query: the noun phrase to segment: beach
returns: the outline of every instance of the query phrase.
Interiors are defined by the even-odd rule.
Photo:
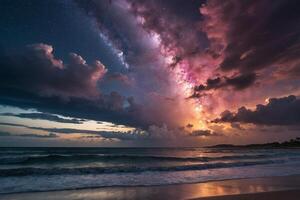
[[[259,178],[239,179],[207,182],[203,183],[189,184],[183,184],[159,186],[154,186],[114,187],[105,187],[89,189],[55,191],[41,192],[33,192],[1,195],[0,199],[7,200],[94,200],[98,199],[109,200],[116,199],[120,200],[127,199],[187,199],[214,200],[237,200],[241,199],[246,200],[269,200],[286,199],[293,200],[299,199],[300,191],[300,175],[295,175],[293,176],[269,177]]]
[[[284,200],[282,199],[296,200],[299,198],[300,192],[299,190],[293,190],[291,191],[282,191],[270,192],[256,193],[248,194],[234,195],[220,196],[216,197],[198,198],[201,200],[269,200],[267,199],[274,200]]]
[[[300,151],[293,149],[253,149],[249,148],[233,149],[211,148],[2,148],[0,155],[0,199],[8,200],[39,199],[45,200],[120,199],[193,199],[219,196],[238,195],[244,194],[273,195],[269,192],[286,191],[292,191],[291,195],[300,188]]]

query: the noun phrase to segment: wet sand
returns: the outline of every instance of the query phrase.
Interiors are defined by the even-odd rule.
[[[203,183],[170,185],[166,186],[156,186],[146,187],[142,186],[138,187],[107,187],[91,189],[67,190],[62,191],[40,192],[23,193],[0,195],[0,199],[7,200],[97,200],[106,200],[141,199],[189,199],[212,200],[237,200],[241,199],[246,200],[277,200],[281,199],[298,200],[300,195],[300,176],[286,176],[284,177],[277,177],[259,178],[215,181]]]
[[[277,191],[273,192],[253,193],[249,194],[231,195],[222,196],[212,197],[208,197],[193,199],[196,200],[299,200],[300,194],[300,190],[290,190],[286,191]]]

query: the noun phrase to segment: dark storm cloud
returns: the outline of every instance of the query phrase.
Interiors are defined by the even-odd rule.
[[[70,54],[69,64],[65,64],[60,60],[55,58],[53,54],[53,47],[45,44],[35,44],[28,46],[20,52],[11,52],[4,55],[0,55],[0,66],[1,64],[0,72],[1,88],[5,88],[18,89],[24,91],[31,91],[46,96],[50,96],[54,95],[63,97],[78,96],[92,97],[98,94],[97,85],[98,80],[106,73],[105,67],[98,61],[91,65],[88,65],[82,57],[74,53]]]
[[[19,124],[10,123],[0,122],[0,125],[8,126],[12,126],[21,127],[30,128],[30,127],[25,125]]]
[[[48,135],[44,135],[28,134],[18,134],[3,133],[3,136],[22,136],[35,137],[33,136],[40,137],[51,137],[58,136],[55,134],[76,134],[91,135],[97,136],[103,138],[109,139],[130,140],[147,139],[148,135],[141,131],[141,130],[137,129],[130,131],[125,132],[117,131],[109,132],[111,131],[102,131],[86,130],[82,129],[62,128],[52,128],[36,127],[28,126],[20,124],[8,123],[4,123],[0,122],[0,125],[22,127],[34,130],[39,130],[43,131],[52,132]],[[85,137],[87,136],[82,136]]]
[[[195,92],[198,92],[208,90],[217,89],[230,86],[234,88],[236,90],[241,90],[246,88],[250,86],[255,83],[256,78],[256,74],[252,73],[250,74],[243,74],[233,77],[230,78],[226,77],[218,77],[213,79],[209,79],[206,81],[206,85],[202,85],[197,86],[194,88]]]
[[[0,138],[2,135],[2,137],[6,136],[7,137],[11,136],[16,137],[23,137],[38,138],[56,138],[59,136],[53,133],[50,133],[45,135],[33,134],[15,134],[7,132],[4,132],[0,131]]]
[[[193,128],[193,124],[188,124],[187,123],[186,128],[190,128],[188,129]]]
[[[241,123],[231,123],[231,127],[235,129],[242,130],[246,130],[239,124]]]
[[[244,89],[250,86],[254,83],[256,78],[256,74],[255,73],[251,73],[249,74],[244,74],[231,78],[226,78],[226,82],[229,86],[233,86],[235,89],[240,90]]]
[[[112,73],[107,76],[107,80],[112,81],[116,81],[120,82],[120,83],[125,85],[130,86],[133,84],[134,80],[125,74],[120,73],[118,72],[114,72],[116,73]]]
[[[98,121],[108,121],[129,125],[145,126],[147,122],[141,120],[131,114],[138,111],[139,107],[136,103],[133,108],[128,100],[116,92],[112,92],[109,94],[101,94],[98,88],[97,84],[106,71],[105,67],[98,61],[89,66],[79,55],[73,54],[70,55],[70,61],[67,65],[62,61],[54,58],[53,49],[50,45],[40,44],[35,44],[27,47],[19,53],[11,52],[4,55],[0,55],[0,104],[14,106],[27,109],[32,108],[44,113],[57,114],[74,118],[80,118],[90,119]],[[126,103],[130,106],[126,108]],[[45,116],[38,116],[45,118]]]
[[[46,135],[31,134],[24,134],[12,135],[15,136],[24,137],[28,137],[43,138],[57,138],[58,136],[59,135],[52,133],[50,133]]]
[[[206,17],[202,27],[207,34],[213,44],[217,44],[224,47],[223,58],[220,68],[225,71],[232,70],[238,70],[244,73],[250,73],[257,70],[278,65],[285,67],[299,67],[300,41],[299,42],[300,30],[300,2],[296,0],[285,1],[281,0],[240,1],[234,0],[224,1],[212,0],[208,0],[206,6],[201,8],[201,13]]]
[[[90,99],[74,97],[71,97],[66,100],[56,96],[48,97],[40,96],[32,92],[26,92],[18,90],[6,89],[0,89],[1,96],[0,97],[0,104],[4,105],[8,105],[18,107],[26,109],[34,108],[40,112],[50,113],[62,115],[67,117],[88,119],[98,121],[108,121],[121,124],[128,125],[137,126],[141,127],[149,125],[147,121],[137,118],[136,114],[140,112],[139,105],[135,104],[133,108],[129,102],[129,107],[124,107],[125,103],[127,99],[117,93],[112,93],[108,95],[102,95],[95,99]]]
[[[154,125],[150,126],[148,130],[144,131],[140,129],[136,129],[129,131],[121,132],[123,131],[103,131],[85,130],[81,129],[63,128],[54,128],[34,127],[20,124],[8,123],[4,123],[0,122],[0,125],[22,127],[34,130],[38,130],[43,131],[54,133],[58,136],[58,134],[82,134],[82,138],[91,139],[99,138],[108,139],[116,139],[125,141],[126,140],[144,141],[149,140],[171,140],[184,139],[188,139],[188,137],[196,137],[203,136],[210,137],[223,136],[223,135],[210,130],[195,130],[191,132],[186,132],[182,130],[176,129],[169,129],[165,126],[161,127],[154,126]],[[30,134],[23,134],[26,135],[32,135]],[[44,134],[43,137],[47,137]]]
[[[47,135],[27,134],[12,134],[4,132],[2,136],[14,136],[35,137],[45,137],[43,138],[49,137],[47,138],[54,137],[58,137],[57,133],[58,134],[78,134],[78,133],[83,135],[83,137],[88,138],[91,136],[88,135],[93,135],[92,137],[95,138],[95,137],[108,139],[129,140],[142,140],[151,139],[151,135],[147,132],[137,129],[130,131],[123,132],[121,131],[103,131],[85,130],[81,129],[63,128],[51,128],[35,127],[18,124],[10,123],[4,123],[0,122],[0,125],[22,127],[34,130],[39,130],[43,131],[52,132],[51,133]]]
[[[11,123],[6,123],[0,122],[0,125],[9,126],[22,127],[34,130],[38,130],[51,132],[55,133],[70,134],[78,133],[93,134],[97,134],[101,131],[85,130],[81,129],[63,128],[52,128],[36,127],[19,124]]]
[[[217,123],[220,122],[233,122],[250,123],[264,125],[295,125],[300,124],[300,100],[296,98],[296,96],[291,95],[287,97],[277,98],[273,98],[269,99],[269,103],[265,105],[257,105],[255,110],[251,110],[244,107],[239,108],[237,112],[235,113],[229,111],[225,111],[222,113],[220,118],[213,121]]]
[[[20,113],[16,114],[12,113],[4,113],[0,115],[6,116],[10,116],[22,118],[33,119],[38,119],[45,120],[62,123],[70,123],[77,124],[81,124],[86,120],[81,119],[77,119],[73,118],[69,119],[63,118],[56,115],[51,114],[47,113]]]
[[[183,71],[188,74],[188,79],[195,80],[207,79],[207,86],[203,85],[198,88],[201,90],[218,89],[222,89],[227,86],[231,86],[237,90],[241,90],[252,86],[256,80],[263,78],[255,75],[262,69],[270,67],[284,67],[288,69],[284,72],[294,77],[298,74],[300,63],[299,57],[300,51],[300,43],[299,39],[300,31],[300,17],[299,2],[294,0],[290,1],[277,0],[273,1],[269,0],[255,1],[242,1],[230,0],[221,2],[217,0],[199,1],[181,1],[129,0],[132,13],[141,18],[141,24],[146,31],[159,34],[164,51],[171,52],[172,58],[171,67],[176,67],[183,63]],[[239,72],[239,74],[232,78],[232,72]],[[214,78],[220,76],[221,80]],[[210,81],[218,81],[215,83]],[[206,72],[208,77],[205,77]]]
[[[129,131],[125,132],[117,131],[110,132],[112,131],[101,131],[85,130],[79,129],[59,128],[51,128],[33,127],[29,127],[32,129],[47,131],[54,132],[54,133],[67,134],[79,133],[82,134],[90,134],[94,135],[99,136],[102,138],[109,139],[130,140],[138,140],[147,139],[148,136],[142,132],[138,130]]]
[[[212,137],[217,136],[223,136],[223,134],[220,134],[210,130],[197,130],[193,131],[188,135],[196,137],[203,136],[210,137],[214,136]]]
[[[197,29],[197,25],[201,19],[201,16],[199,12],[199,8],[204,1],[199,0],[191,1],[180,0],[170,1],[163,1],[151,0],[147,1],[143,0],[130,0],[132,14],[143,18],[143,27],[145,30],[159,34],[162,44],[167,51],[175,51],[176,55],[173,59],[173,63],[169,66],[174,67],[181,61],[187,57],[196,53],[199,51],[203,51],[207,41],[205,35]]]

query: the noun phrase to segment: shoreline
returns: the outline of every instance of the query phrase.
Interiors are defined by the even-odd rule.
[[[56,191],[35,192],[4,194],[0,194],[0,199],[11,200],[28,200],[30,199],[37,200],[41,199],[46,200],[79,200],[86,199],[90,200],[103,199],[201,199],[214,200],[214,198],[222,199],[222,197],[226,198],[232,195],[236,196],[248,194],[267,195],[274,195],[269,193],[281,191],[294,191],[293,194],[300,193],[300,175],[294,175],[290,176],[278,176],[272,177],[250,178],[210,181],[199,183],[176,184],[157,186],[124,186],[104,187],[81,189],[75,189]],[[292,199],[289,196],[288,199]]]
[[[216,196],[210,197],[206,197],[191,199],[189,200],[255,200],[286,200],[284,199],[293,200],[298,200],[298,198],[300,195],[300,189],[298,190],[290,190],[278,191],[266,192],[252,193],[233,195]]]
[[[141,188],[162,187],[182,186],[191,185],[205,184],[213,182],[213,183],[217,182],[232,181],[242,181],[244,180],[249,181],[255,179],[270,179],[279,178],[284,177],[282,178],[298,176],[300,180],[300,174],[294,174],[292,175],[286,175],[270,176],[252,177],[238,178],[226,179],[208,180],[201,182],[197,182],[179,183],[175,183],[156,185],[121,185],[105,186],[85,187],[74,188],[53,190],[42,191],[36,190],[38,191],[15,192],[9,193],[0,193],[0,197],[3,195],[15,195],[19,194],[36,193],[59,192],[68,191],[94,190],[98,190],[107,189],[130,188]]]

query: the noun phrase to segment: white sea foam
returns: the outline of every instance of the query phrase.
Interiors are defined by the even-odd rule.
[[[63,163],[57,162],[54,164],[48,160],[48,156],[54,152],[43,153],[44,160],[35,160],[27,165],[23,163],[7,165],[3,165],[0,170],[7,170],[11,173],[15,167],[22,173],[18,176],[14,174],[0,174],[0,193],[8,193],[57,190],[115,186],[159,185],[202,182],[214,180],[274,176],[282,176],[287,175],[300,174],[300,150],[242,150],[236,151],[197,149],[187,150],[183,149],[171,150],[139,150],[137,155],[135,150],[108,150],[103,153],[104,150],[95,151],[94,155],[100,155],[101,159],[97,156],[93,156],[89,159],[82,160],[81,164],[75,160],[70,159]],[[62,173],[43,174],[28,170],[28,165],[32,168],[55,172],[55,167],[60,167]],[[82,163],[86,166],[92,165],[93,162],[102,166],[105,165],[104,169],[113,169],[115,170],[99,171],[95,170],[104,168],[81,167]],[[64,155],[70,155],[77,159],[79,154],[83,154],[90,155],[91,152],[64,152]],[[76,168],[88,170],[76,173]],[[205,157],[207,159],[199,159],[199,153]],[[24,156],[30,156],[28,152]],[[131,169],[126,171],[121,169]],[[106,156],[108,159],[102,159]],[[129,155],[124,157],[124,154]]]

